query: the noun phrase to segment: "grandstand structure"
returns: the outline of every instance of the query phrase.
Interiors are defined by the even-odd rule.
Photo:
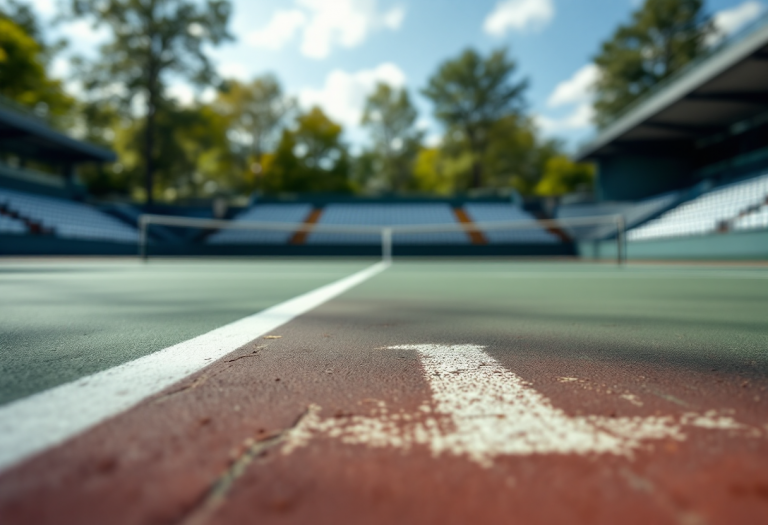
[[[85,191],[78,183],[76,177],[77,166],[87,163],[106,163],[116,160],[114,152],[72,138],[54,129],[44,120],[4,100],[0,100],[0,253],[131,253],[135,251],[132,246],[137,242],[137,231],[134,225],[106,213],[84,201]]]
[[[306,196],[305,201],[274,197],[259,198],[246,208],[238,211],[226,222],[196,218],[147,216],[147,249],[155,254],[193,253],[198,254],[279,255],[377,255],[381,254],[384,230],[391,230],[391,243],[397,255],[575,255],[575,249],[570,235],[557,228],[552,228],[533,213],[516,206],[507,199],[494,197],[441,199],[435,198],[322,196]],[[164,228],[184,230],[197,229],[196,243],[183,245],[152,242],[152,225]],[[488,224],[514,224],[514,228],[484,228]]]
[[[621,208],[631,228],[628,234],[630,257],[652,258],[683,257],[740,258],[768,258],[768,61],[768,18],[763,18],[741,33],[713,49],[705,56],[670,78],[627,109],[577,153],[577,160],[594,162],[597,167],[596,202],[587,212],[593,214]],[[586,254],[602,252],[593,242],[583,244],[580,251]],[[567,206],[557,216],[573,213]]]

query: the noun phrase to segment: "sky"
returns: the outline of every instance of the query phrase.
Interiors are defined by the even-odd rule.
[[[221,76],[248,80],[265,73],[277,75],[286,92],[296,97],[303,108],[318,105],[345,128],[345,137],[355,150],[365,145],[367,138],[359,124],[365,99],[379,80],[408,89],[420,113],[419,125],[424,129],[429,144],[438,144],[442,129],[431,115],[432,105],[419,93],[442,62],[471,47],[483,53],[506,46],[517,65],[516,79],[527,79],[530,85],[526,95],[529,110],[544,136],[561,139],[572,150],[593,135],[590,88],[598,73],[591,63],[600,46],[621,23],[627,22],[642,0],[232,0],[234,11],[230,26],[237,41],[209,50]],[[767,0],[706,0],[706,6],[722,36],[739,30],[764,14]],[[70,40],[69,53],[91,54],[106,33],[80,21],[56,29]],[[184,103],[196,97],[210,97],[212,92],[198,93],[181,81],[175,81],[170,92]],[[56,0],[31,0],[44,18],[54,15]],[[55,71],[64,76],[70,71],[65,53],[55,63]]]

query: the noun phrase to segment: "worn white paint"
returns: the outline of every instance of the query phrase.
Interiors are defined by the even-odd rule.
[[[130,408],[146,398],[198,371],[240,347],[339,295],[388,268],[388,263],[378,263],[362,271],[200,336],[138,359],[9,404],[0,408],[0,470],[4,470],[33,455],[58,444],[117,414]]]
[[[390,347],[397,350],[413,350],[419,353],[432,397],[416,414],[391,413],[383,401],[373,408],[370,415],[326,419],[320,418],[320,407],[312,406],[309,413],[289,438],[282,451],[286,454],[308,444],[313,437],[330,437],[351,444],[408,449],[415,445],[427,445],[435,455],[447,454],[465,456],[484,466],[490,466],[493,458],[502,455],[563,454],[609,454],[629,456],[648,440],[669,439],[681,441],[685,439],[684,426],[693,426],[712,429],[742,429],[731,417],[710,413],[704,415],[686,414],[680,419],[670,417],[628,417],[616,418],[596,416],[574,417],[553,406],[550,400],[485,352],[482,346],[466,345],[409,345]]]

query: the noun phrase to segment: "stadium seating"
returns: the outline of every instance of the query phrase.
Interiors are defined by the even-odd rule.
[[[733,226],[734,230],[740,231],[758,229],[768,229],[768,205],[763,205],[763,206],[754,211],[739,218],[734,222]]]
[[[325,225],[358,225],[377,226],[459,224],[450,206],[444,203],[408,204],[391,203],[393,204],[332,204],[326,207],[318,224]],[[404,234],[395,234],[392,241],[396,244],[469,244],[469,239],[465,232],[451,232]],[[381,236],[377,234],[342,234],[321,232],[309,234],[307,244],[376,244],[381,242]]]
[[[23,234],[28,233],[28,229],[24,222],[18,219],[13,218],[5,215],[0,214],[0,234]]]
[[[0,204],[41,225],[44,229],[49,230],[58,237],[89,240],[99,240],[119,242],[137,242],[138,236],[137,231],[124,223],[85,204],[49,197],[0,188]]]
[[[669,192],[636,202],[609,202],[571,205],[558,207],[556,219],[575,219],[589,217],[598,217],[616,215],[624,216],[625,223],[629,228],[642,223],[648,219],[668,209],[680,200],[680,192]],[[574,238],[580,240],[593,240],[613,237],[616,233],[616,225],[610,222],[600,225],[581,224],[583,225],[568,224],[567,220],[563,220],[562,228]]]
[[[768,195],[768,174],[715,189],[681,205],[665,213],[661,216],[628,232],[628,240],[642,240],[707,234],[723,229],[744,229],[748,227],[759,227],[762,215],[758,213],[755,219],[749,218],[752,214],[748,212],[766,202]]]
[[[268,222],[301,225],[313,208],[310,204],[267,204],[261,205],[257,204],[241,213],[234,220],[240,222]],[[254,243],[277,244],[284,244],[289,241],[293,233],[289,231],[278,231],[240,230],[226,229],[209,236],[208,243],[213,244],[250,244]]]
[[[534,217],[518,207],[504,203],[470,203],[465,205],[464,209],[472,220],[477,223],[489,222],[529,222],[531,227],[523,229],[495,230],[484,231],[483,234],[490,244],[511,243],[544,243],[549,244],[561,242],[559,238],[539,225]]]

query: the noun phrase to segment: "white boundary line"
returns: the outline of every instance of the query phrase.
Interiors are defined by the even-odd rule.
[[[135,360],[9,404],[0,408],[0,471],[5,470],[32,456],[58,444],[134,406],[148,397],[187,377],[240,347],[332,299],[385,270],[390,265],[381,262],[357,273],[197,337]]]

